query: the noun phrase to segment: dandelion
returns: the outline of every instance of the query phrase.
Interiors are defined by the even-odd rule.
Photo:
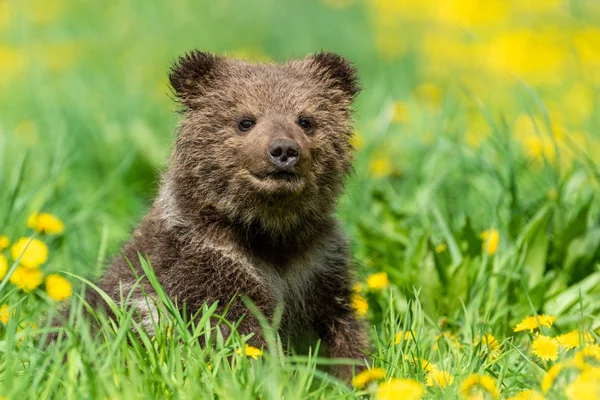
[[[499,232],[495,229],[485,230],[481,235],[482,240],[483,238],[483,250],[487,252],[490,256],[491,255],[495,254],[497,250],[499,241]]]
[[[429,362],[428,360],[421,358],[406,355],[405,354],[404,359],[409,361],[413,366],[417,364],[417,362],[419,363],[422,370],[427,373],[434,371],[436,369],[435,365]]]
[[[352,380],[352,385],[356,388],[360,389],[364,387],[371,382],[379,380],[385,377],[385,371],[381,368],[375,368],[371,369],[368,369],[361,372],[355,376]]]
[[[391,380],[380,385],[377,394],[377,400],[394,400],[398,399],[409,400],[420,400],[424,394],[424,387],[418,382],[411,379],[391,379]]]
[[[393,106],[392,121],[397,123],[404,124],[408,124],[411,120],[411,113],[409,105],[404,101],[397,101]]]
[[[9,309],[8,305],[4,304],[5,305],[0,306],[0,321],[4,324],[6,325],[8,322],[9,317],[9,313],[8,309]]]
[[[388,286],[389,282],[388,278],[387,273],[383,272],[379,272],[371,275],[367,278],[367,285],[369,289],[374,290],[380,290],[385,288]]]
[[[8,263],[4,256],[1,253],[0,255],[0,281],[4,279],[7,273],[8,269]]]
[[[52,274],[47,276],[45,280],[46,290],[47,294],[53,299],[60,302],[71,297],[72,293],[72,286],[70,282],[62,276],[56,274]]]
[[[25,267],[30,268],[36,268],[47,261],[48,253],[48,249],[45,243],[37,239],[21,238],[12,246],[12,256],[14,260],[18,260],[20,256],[20,264]]]
[[[369,170],[372,176],[376,178],[381,178],[385,177],[389,175],[393,172],[393,167],[391,161],[386,157],[376,157],[371,159],[369,163]]]
[[[434,351],[437,351],[439,348],[438,342],[442,337],[448,341],[451,347],[457,350],[462,348],[463,346],[461,342],[459,337],[453,333],[448,331],[444,331],[442,335],[436,335],[435,340],[434,346]]]
[[[514,396],[507,398],[507,400],[544,400],[544,397],[539,393],[533,390],[525,390]]]
[[[543,394],[547,394],[549,392],[560,373],[564,368],[565,364],[559,362],[555,364],[547,371],[542,380],[541,387]]]
[[[360,283],[356,283],[353,287],[353,292],[356,293],[361,293],[363,290],[363,285]]]
[[[352,297],[352,306],[355,310],[358,315],[360,316],[364,316],[367,314],[368,308],[368,303],[366,299],[360,295],[356,293],[354,293]]]
[[[569,400],[597,400],[600,396],[600,367],[592,367],[594,368],[589,368],[584,371],[572,382],[566,386],[565,393]]]
[[[447,250],[447,246],[446,243],[439,243],[435,248],[436,253],[441,253]]]
[[[518,324],[513,328],[514,332],[517,332],[529,330],[531,332],[540,327],[540,326],[548,328],[552,326],[556,319],[557,318],[553,316],[540,315],[536,316],[529,316],[524,319]],[[537,324],[539,320],[539,325]]]
[[[538,335],[534,340],[532,344],[532,351],[534,355],[544,362],[549,360],[554,361],[558,358],[559,345],[556,339],[543,335]]]
[[[582,354],[586,357],[589,357],[595,359],[595,361],[600,363],[600,345],[598,344],[591,344],[587,346],[582,350]]]
[[[246,344],[245,348],[244,353],[247,357],[250,357],[256,360],[259,359],[257,358],[263,355],[263,351],[257,348]],[[242,350],[243,349],[239,348],[236,351],[238,355],[242,355]]]
[[[588,332],[581,333],[580,331],[576,330],[562,335],[559,335],[556,339],[560,346],[564,348],[565,350],[569,350],[575,348],[581,347],[580,337],[583,336],[585,343],[590,344],[594,343],[594,338],[592,334]]]
[[[46,213],[33,213],[28,219],[27,223],[28,227],[40,233],[54,235],[63,233],[64,229],[64,225],[62,221],[56,217],[50,214]]]
[[[461,385],[460,391],[463,397],[468,398],[479,396],[481,399],[486,394],[490,396],[495,399],[499,396],[499,392],[496,386],[496,382],[490,377],[486,375],[473,374],[466,378]]]
[[[454,378],[449,372],[441,370],[434,369],[426,376],[426,382],[427,386],[432,386],[436,385],[444,388],[453,384]]]
[[[408,331],[401,331],[396,334],[395,339],[395,345],[399,344],[403,341],[405,342],[410,341],[414,339],[415,335],[414,331],[410,330],[406,330]]]
[[[35,269],[29,268],[22,266],[18,266],[10,277],[10,282],[16,286],[21,290],[27,293],[32,291],[42,284],[43,278],[43,274],[39,269]]]
[[[10,242],[9,238],[5,235],[0,235],[0,251],[5,249],[9,247],[10,243]]]
[[[478,337],[474,342],[474,346],[478,346],[481,342],[481,347],[488,352],[493,352],[499,349],[500,345],[497,340],[493,335],[489,334],[486,334],[482,337]]]

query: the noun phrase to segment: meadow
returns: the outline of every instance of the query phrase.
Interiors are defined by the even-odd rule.
[[[600,399],[600,3],[593,0],[420,1],[408,0],[173,1],[0,0],[0,399],[72,399],[223,398],[248,399],[363,398],[398,399]],[[77,317],[85,306],[79,299],[83,287],[97,279],[149,206],[169,153],[179,115],[166,80],[170,63],[179,55],[193,48],[261,61],[280,61],[325,49],[341,53],[357,64],[364,89],[356,102],[355,169],[337,209],[351,240],[357,280],[354,297],[356,311],[369,327],[371,347],[364,356],[369,368],[349,385],[326,373],[334,361],[319,356],[318,346],[307,355],[285,355],[273,327],[263,324],[270,346],[262,350],[246,346],[246,338],[235,334],[224,340],[208,324],[215,307],[209,303],[193,323],[162,294],[164,308],[153,339],[143,331],[130,311],[116,309],[117,322],[99,315],[95,329]],[[74,315],[65,327],[51,328],[47,318],[70,299]],[[58,328],[70,332],[68,338],[46,347],[46,336]],[[146,264],[147,278],[163,294]]]

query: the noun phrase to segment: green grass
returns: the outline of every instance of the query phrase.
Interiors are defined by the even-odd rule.
[[[520,11],[509,18],[466,27],[448,17],[416,16],[403,9],[382,11],[372,2],[354,2],[339,9],[323,3],[256,1],[250,3],[166,1],[100,3],[64,0],[59,2],[0,0],[0,233],[14,241],[32,235],[26,224],[29,214],[42,209],[64,220],[66,228],[62,236],[39,236],[51,249],[43,273],[60,272],[74,283],[78,294],[85,280],[96,280],[145,212],[155,193],[157,178],[167,158],[178,117],[165,80],[170,61],[192,48],[262,59],[283,60],[323,49],[341,52],[357,64],[364,89],[356,104],[357,153],[354,173],[337,210],[352,241],[355,268],[369,307],[366,317],[372,345],[365,357],[368,366],[384,368],[387,378],[412,378],[426,385],[427,371],[410,360],[419,357],[452,375],[454,382],[446,387],[426,387],[425,398],[459,399],[461,383],[472,373],[493,377],[503,399],[540,386],[545,373],[556,362],[539,360],[531,351],[534,334],[512,332],[515,325],[527,316],[545,313],[558,317],[553,326],[542,331],[553,337],[575,330],[591,332],[597,344],[600,325],[600,167],[600,97],[597,60],[578,47],[577,32],[600,22],[600,14],[591,1],[573,1],[548,10]],[[93,328],[76,317],[85,305],[75,299],[68,338],[45,348],[44,338],[52,329],[43,317],[57,308],[42,288],[26,295],[6,280],[0,287],[0,305],[8,304],[12,312],[6,325],[0,324],[0,397],[12,398],[356,398],[377,392],[377,382],[356,390],[326,373],[333,361],[319,356],[317,347],[308,355],[284,355],[272,326],[263,326],[271,344],[257,360],[238,353],[247,338],[234,335],[225,340],[207,324],[216,307],[208,304],[194,324],[157,289],[163,308],[152,340],[126,311],[116,309],[117,322],[98,315],[99,325]],[[495,46],[494,37],[517,31],[545,43],[537,24],[541,20],[562,33],[550,42],[564,47],[559,64],[549,49],[542,64],[514,64],[512,73],[499,70],[499,64],[478,64],[453,46]],[[499,247],[492,255],[485,251],[481,232],[492,229],[499,231]],[[369,291],[365,280],[376,272],[386,272],[389,286]],[[428,34],[451,42],[452,46],[432,53],[423,43]],[[501,344],[492,354],[476,338],[491,333]],[[561,398],[572,377],[555,385],[546,398]],[[559,362],[571,359],[577,350],[560,349]],[[412,330],[406,339],[395,345],[396,334]],[[599,366],[599,358],[586,357],[586,366]],[[1,253],[16,267],[7,248]]]

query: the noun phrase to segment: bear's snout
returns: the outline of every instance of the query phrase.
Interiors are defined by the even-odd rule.
[[[297,142],[291,139],[276,139],[271,142],[268,148],[267,155],[270,162],[280,171],[290,171],[297,163],[300,156],[300,148]]]

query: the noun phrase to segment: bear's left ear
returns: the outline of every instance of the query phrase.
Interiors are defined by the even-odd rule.
[[[307,60],[311,61],[317,68],[320,78],[324,78],[334,87],[341,90],[354,99],[361,90],[358,80],[358,76],[357,71],[350,61],[335,53],[329,52],[320,52],[308,57]]]

